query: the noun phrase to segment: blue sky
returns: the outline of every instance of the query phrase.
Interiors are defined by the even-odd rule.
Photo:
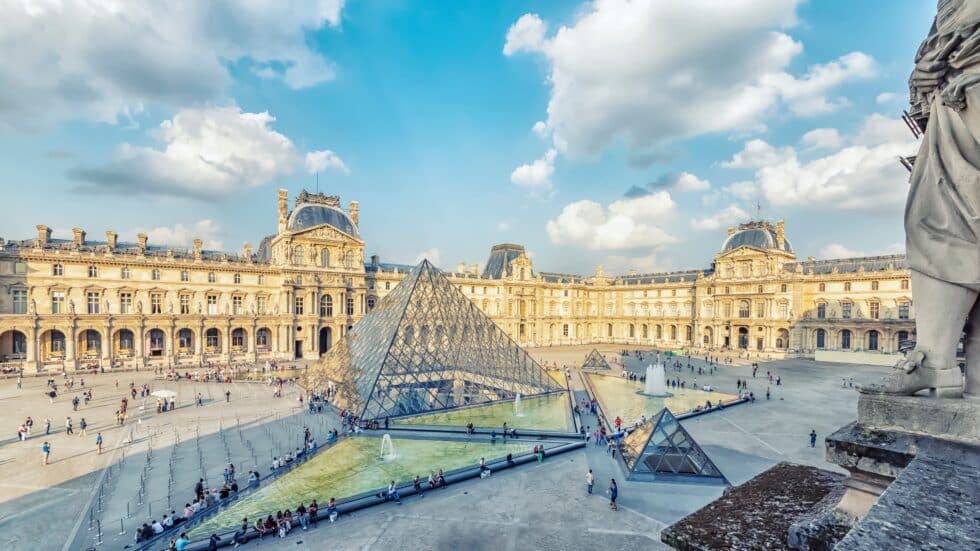
[[[28,10],[5,3],[0,41],[7,49],[0,75],[0,155],[7,208],[0,222],[0,236],[11,240],[34,236],[34,224],[45,223],[63,234],[78,225],[99,239],[108,228],[128,237],[147,230],[155,242],[183,245],[199,235],[211,246],[235,251],[276,230],[276,188],[287,187],[292,195],[314,183],[306,154],[319,151],[319,189],[361,202],[361,231],[370,253],[395,262],[412,262],[422,253],[448,268],[460,261],[482,264],[494,242],[524,243],[539,270],[590,273],[598,263],[615,272],[705,267],[724,239],[726,226],[757,216],[785,220],[798,255],[823,257],[902,252],[901,214],[907,179],[895,158],[917,147],[899,121],[914,53],[935,12],[931,2],[746,0],[742,2],[627,2],[369,2],[326,0],[317,3],[256,2],[247,12],[232,3],[157,2]]]

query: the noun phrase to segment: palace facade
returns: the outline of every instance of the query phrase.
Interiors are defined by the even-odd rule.
[[[80,367],[162,367],[319,358],[403,278],[413,266],[383,263],[375,256],[366,261],[359,231],[359,204],[352,200],[344,211],[337,196],[301,192],[290,211],[286,190],[278,190],[278,232],[235,253],[204,250],[199,239],[192,249],[157,246],[141,233],[135,243],[120,242],[115,232],[106,231],[104,240],[90,241],[82,228],[73,229],[73,239],[52,239],[49,227],[39,224],[35,239],[0,241],[0,361],[6,367],[23,367],[27,372]],[[904,255],[832,260],[798,260],[782,224],[759,221],[730,228],[719,253],[707,268],[668,273],[607,275],[600,266],[591,276],[537,272],[521,245],[495,245],[485,267],[461,265],[447,275],[473,302],[523,346],[608,343],[701,351],[735,347],[774,355],[812,356],[818,349],[893,353],[914,336],[914,313]]]

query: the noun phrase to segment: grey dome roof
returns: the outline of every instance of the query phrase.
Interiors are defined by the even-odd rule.
[[[771,249],[776,249],[791,253],[793,252],[791,244],[788,239],[784,239],[782,249],[778,245],[778,241],[775,232],[771,226],[767,226],[742,227],[727,238],[722,247],[722,252],[730,251],[742,246],[748,246],[764,250]]]
[[[320,204],[307,204],[299,205],[290,215],[286,226],[291,231],[307,229],[322,225],[330,225],[338,230],[354,237],[360,237],[356,226],[347,214],[340,209]]]

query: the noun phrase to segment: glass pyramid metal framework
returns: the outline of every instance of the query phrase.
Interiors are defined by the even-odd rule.
[[[728,484],[727,480],[721,472],[667,408],[663,408],[659,413],[625,437],[621,445],[621,452],[629,471],[628,480],[668,481],[701,481]]]
[[[597,349],[593,349],[587,357],[582,366],[583,369],[602,369],[607,370],[611,369],[610,365],[606,361]]]
[[[337,391],[337,407],[350,411],[364,419],[404,416],[513,399],[519,394],[528,397],[565,391],[549,374],[427,260],[423,260],[400,284],[350,330],[346,339],[342,339],[311,371],[310,382],[320,388],[332,383]]]

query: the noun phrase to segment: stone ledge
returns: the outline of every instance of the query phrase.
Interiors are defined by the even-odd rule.
[[[861,394],[858,401],[858,424],[865,427],[928,435],[936,438],[953,439],[968,442],[980,442],[980,400],[972,398],[954,399],[933,398],[921,396],[897,396]]]

